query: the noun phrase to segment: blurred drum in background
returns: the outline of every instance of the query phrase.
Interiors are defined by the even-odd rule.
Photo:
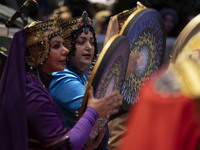
[[[200,60],[200,23],[200,15],[198,15],[195,17],[186,25],[177,38],[172,48],[171,54],[171,58],[170,63],[173,64],[177,63],[178,62],[183,61],[188,58],[192,57],[193,58],[198,59]]]

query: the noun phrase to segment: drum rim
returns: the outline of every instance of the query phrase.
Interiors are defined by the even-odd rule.
[[[191,20],[183,29],[178,36],[172,48],[171,54],[170,54],[171,56],[170,63],[174,64],[174,62],[175,64],[178,57],[182,52],[182,51],[187,44],[193,36],[195,36],[199,31],[200,33],[199,27],[200,29],[200,14],[198,15]]]
[[[106,55],[108,49],[112,47],[113,47],[113,43],[117,43],[121,40],[127,39],[128,42],[128,39],[126,37],[119,34],[115,34],[115,35],[111,37],[111,38],[106,44],[103,48],[100,54],[92,71],[90,78],[89,78],[85,93],[83,99],[82,104],[80,108],[80,110],[78,114],[79,119],[83,114],[87,107],[88,98],[89,94],[89,88],[92,84],[94,80],[94,78],[98,70],[100,65],[101,65],[102,61],[105,56],[105,53]]]

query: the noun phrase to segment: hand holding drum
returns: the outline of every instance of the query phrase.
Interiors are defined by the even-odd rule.
[[[106,96],[98,100],[94,98],[93,91],[93,87],[91,86],[89,90],[89,98],[87,107],[92,107],[98,112],[99,116],[99,117],[103,117],[108,115],[112,115],[118,113],[120,105],[122,104],[123,97],[121,93],[120,95],[120,92],[116,90],[112,92]]]

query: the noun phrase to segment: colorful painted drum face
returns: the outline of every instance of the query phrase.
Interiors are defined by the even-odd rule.
[[[136,10],[132,13],[124,24],[120,32],[121,35],[125,36],[129,39],[130,43],[130,54],[128,67],[125,80],[123,84],[121,92],[124,96],[124,100],[122,105],[123,109],[128,111],[133,104],[138,100],[138,92],[144,80],[146,80],[153,71],[159,68],[159,67],[163,62],[164,55],[165,51],[165,42],[166,40],[163,20],[159,12],[153,9],[141,8]]]
[[[94,97],[99,99],[115,90],[116,89],[120,91],[124,80],[128,64],[130,49],[130,44],[128,38],[125,37],[120,35],[114,35],[107,43],[104,47],[99,56],[93,70],[89,79],[85,94],[83,100],[83,101],[79,114],[79,116],[81,116],[85,110],[87,106],[88,94],[89,86],[92,85],[94,90]],[[90,136],[91,138],[95,138],[102,127],[104,127],[110,117],[111,116],[106,116],[108,117],[99,118],[96,122],[91,132]]]

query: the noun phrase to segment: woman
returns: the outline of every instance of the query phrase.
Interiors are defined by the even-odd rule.
[[[81,149],[84,145],[92,127],[98,117],[102,115],[104,116],[111,113],[115,113],[116,111],[111,112],[109,107],[104,110],[98,106],[103,106],[103,104],[93,98],[92,90],[91,88],[89,104],[86,112],[74,128],[68,132],[65,127],[63,119],[55,103],[47,91],[52,78],[51,74],[55,71],[61,71],[65,68],[66,56],[69,52],[63,45],[63,40],[61,36],[61,29],[59,20],[55,19],[53,22],[52,20],[44,22],[32,24],[24,29],[15,34],[11,46],[9,56],[1,79],[0,88],[0,134],[0,146],[2,150],[15,149],[19,150],[32,149]],[[107,97],[107,100],[112,99],[108,104],[108,106],[112,106],[113,101],[120,102],[122,97],[117,93],[113,93]]]
[[[68,26],[67,30],[62,34],[64,34],[65,42],[68,47],[69,51],[67,63],[65,70],[61,72],[53,73],[54,78],[50,86],[49,90],[51,95],[56,101],[59,106],[61,111],[64,116],[66,126],[69,131],[76,123],[78,119],[77,114],[80,109],[85,92],[88,80],[84,74],[84,70],[89,66],[90,66],[92,61],[96,59],[97,55],[97,46],[94,29],[93,30],[93,25],[91,20],[88,16],[87,12],[83,12],[82,16],[65,22],[65,26]],[[101,131],[101,133],[98,138],[98,142],[86,146],[93,147],[97,147],[102,138],[104,138],[98,148],[102,150],[106,149],[109,136],[108,129],[106,128]],[[66,89],[70,89],[67,92]]]

